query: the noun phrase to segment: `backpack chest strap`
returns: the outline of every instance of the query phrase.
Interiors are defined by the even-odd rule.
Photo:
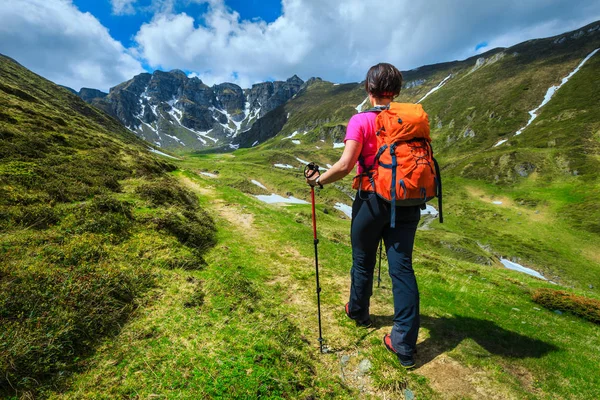
[[[390,221],[390,227],[393,228],[395,227],[396,202],[396,180],[397,160],[395,150],[397,143],[393,143],[389,149],[392,162],[391,167],[392,171],[391,188],[390,186],[391,196],[391,200]],[[382,150],[384,146],[383,145]]]

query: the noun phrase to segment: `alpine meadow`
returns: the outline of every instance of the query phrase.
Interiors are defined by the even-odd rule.
[[[378,263],[371,304],[372,327],[359,327],[343,312],[350,288],[352,176],[315,190],[320,311],[318,315],[311,196],[303,171],[310,161],[327,171],[342,155],[348,119],[371,106],[363,83],[332,83],[317,77],[267,81],[245,89],[233,83],[208,84],[179,70],[144,72],[104,92],[87,88],[78,91],[56,84],[28,70],[9,54],[0,56],[0,397],[8,399],[255,399],[599,399],[600,390],[600,20],[571,32],[491,50],[464,60],[428,65],[402,72],[405,81],[396,102],[421,104],[429,117],[433,149],[443,177],[443,224],[439,220],[436,200],[421,212],[412,261],[419,285],[421,327],[417,343],[416,368],[406,371],[381,342],[393,324],[392,288],[385,253]],[[326,351],[319,352],[319,318]]]

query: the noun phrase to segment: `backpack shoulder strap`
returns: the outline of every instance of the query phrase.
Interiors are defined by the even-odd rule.
[[[361,112],[361,113],[372,112],[380,112],[384,110],[386,110],[390,108],[389,105],[387,106],[376,106],[369,109]]]

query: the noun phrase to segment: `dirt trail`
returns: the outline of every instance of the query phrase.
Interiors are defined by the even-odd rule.
[[[327,345],[334,353],[316,358],[320,372],[329,376],[339,376],[345,384],[360,391],[362,398],[403,399],[407,380],[392,365],[388,373],[398,377],[398,384],[386,390],[375,388],[364,366],[365,357],[360,354],[368,344],[369,338],[379,338],[390,331],[389,323],[365,331],[360,342],[348,337],[346,326],[342,326],[339,321],[343,309],[322,304],[322,322],[327,331],[325,336]],[[430,387],[444,399],[464,398],[489,399],[509,399],[516,398],[494,382],[487,372],[463,365],[443,353],[420,365],[417,358],[417,367],[411,372],[427,378]],[[302,330],[311,334],[307,338],[316,349],[318,345],[314,329],[316,325],[316,313],[306,313],[307,304],[316,309],[316,297],[313,285],[302,285],[293,278],[293,272],[299,268],[314,268],[314,260],[303,256],[294,246],[290,245],[281,250],[282,258],[292,262],[270,262],[268,268],[275,275],[267,284],[276,286],[278,290],[285,291],[286,303],[296,308],[296,312],[291,316]],[[267,253],[275,246],[280,247],[280,243],[271,239],[272,233],[254,223],[254,215],[239,204],[230,204],[219,198],[216,190],[212,186],[203,187],[192,179],[182,176],[181,180],[186,186],[211,199],[208,207],[213,209],[219,217],[229,222],[232,228],[238,230],[241,238],[256,242],[257,250]],[[328,276],[324,274],[321,278],[321,286],[340,293],[347,293],[350,277]],[[373,302],[372,315],[390,315],[389,305],[384,306]],[[419,336],[418,343],[423,342],[428,336],[428,331],[422,327]]]
[[[362,358],[358,357],[359,349],[354,345],[342,339],[346,336],[342,332],[343,328],[337,323],[337,314],[342,311],[322,305],[322,324],[327,327],[326,348],[332,349],[335,353],[325,355],[317,358],[321,372],[329,376],[340,376],[346,385],[358,390],[366,397],[374,395],[379,398],[398,398],[398,393],[379,393],[372,387],[368,373],[360,371],[358,366]],[[270,271],[274,273],[273,279],[267,283],[285,291],[286,303],[295,307],[297,311],[291,316],[302,330],[312,332],[307,338],[317,349],[318,345],[314,332],[315,322],[315,315],[306,312],[306,305],[309,304],[316,309],[316,297],[313,285],[306,286],[301,284],[293,278],[293,270],[299,268],[314,268],[314,260],[301,255],[299,251],[293,246],[286,246],[280,253],[284,259],[293,260],[293,263],[279,262],[268,265]],[[245,211],[239,204],[229,204],[219,198],[213,187],[203,187],[190,178],[182,176],[181,181],[189,188],[211,199],[209,207],[221,218],[229,222],[232,228],[238,230],[240,236],[244,240],[252,240],[256,242],[257,250],[267,252],[269,248],[281,245],[270,238],[271,232],[263,232],[254,223],[254,215]],[[344,292],[347,288],[347,284],[336,277],[330,277],[323,275],[321,281],[321,287],[326,286],[330,290]]]

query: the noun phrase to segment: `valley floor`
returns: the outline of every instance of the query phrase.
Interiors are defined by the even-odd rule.
[[[51,398],[71,399],[88,398],[282,398],[475,399],[600,398],[600,375],[592,372],[600,365],[600,334],[596,325],[566,314],[561,315],[541,308],[531,301],[530,290],[554,285],[512,271],[459,260],[417,245],[414,261],[422,298],[422,327],[419,338],[417,368],[406,373],[382,344],[382,336],[392,328],[392,295],[384,259],[381,288],[374,288],[371,311],[375,328],[357,328],[342,311],[348,295],[350,262],[349,219],[329,208],[318,206],[319,244],[323,334],[329,353],[319,354],[310,205],[268,205],[230,186],[219,184],[219,179],[189,171],[176,172],[179,179],[198,194],[203,207],[213,215],[219,228],[217,246],[208,253],[204,270],[163,270],[159,285],[117,336],[103,343],[89,361],[87,370],[75,376],[66,392],[49,394]]]

